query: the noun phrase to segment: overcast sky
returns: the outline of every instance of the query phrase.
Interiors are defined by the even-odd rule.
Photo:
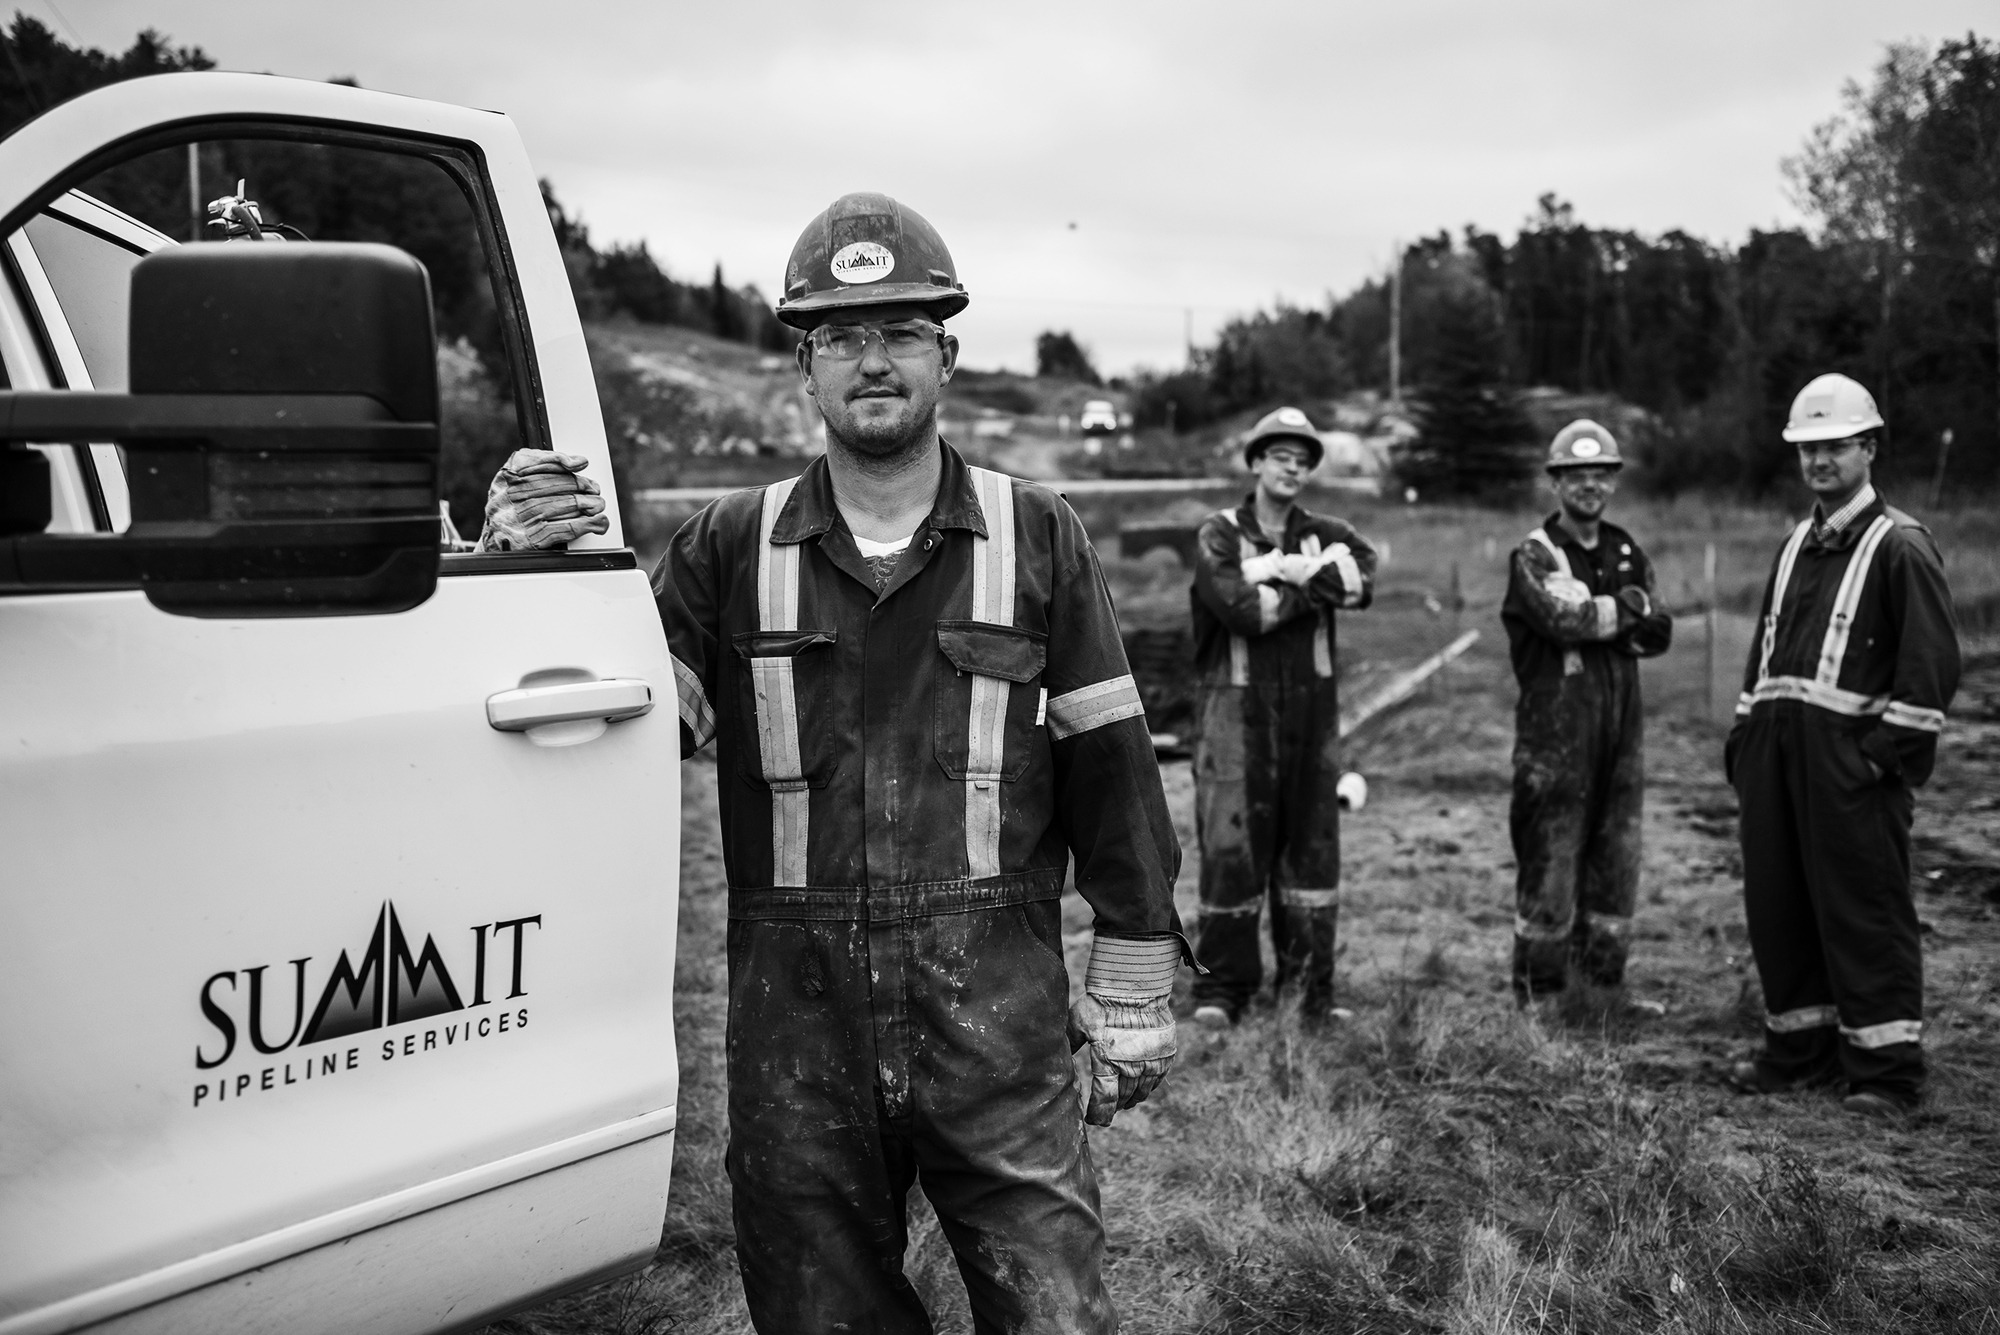
[[[350,75],[371,88],[507,111],[519,125],[535,163],[600,243],[644,239],[677,277],[704,280],[712,264],[775,297],[789,246],[816,212],[847,190],[885,190],[928,217],[946,236],[973,303],[955,322],[970,366],[1030,368],[1036,331],[1070,328],[1108,372],[1181,363],[1187,313],[1199,342],[1224,320],[1278,300],[1315,304],[1386,268],[1396,240],[1474,223],[1510,236],[1545,190],[1560,193],[1589,224],[1739,241],[1751,227],[1796,222],[1778,166],[1815,123],[1835,113],[1844,80],[1867,78],[1885,41],[2000,30],[1992,0],[1672,0],[1644,5],[1518,0],[1507,3],[1060,3],[659,3],[655,0],[340,0],[15,0],[66,38],[120,50],[145,26],[204,48],[220,67],[317,78]]]

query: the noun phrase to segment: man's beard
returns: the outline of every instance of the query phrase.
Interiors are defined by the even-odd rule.
[[[927,440],[936,418],[934,409],[927,414],[917,414],[891,421],[869,421],[849,411],[841,428],[836,431],[829,423],[829,434],[851,454],[874,460],[891,460],[916,450]]]

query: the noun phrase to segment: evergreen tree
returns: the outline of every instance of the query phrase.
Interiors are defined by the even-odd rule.
[[[1397,467],[1400,480],[1429,496],[1455,496],[1498,501],[1510,498],[1531,474],[1534,431],[1513,388],[1505,380],[1503,329],[1490,292],[1463,288],[1440,301],[1435,313],[1434,346],[1428,383],[1422,389],[1417,415],[1421,435]]]
[[[64,43],[44,24],[17,11],[10,29],[0,35],[0,47],[5,47],[5,77],[0,79],[0,135],[5,135],[26,121],[60,103],[101,86],[144,75],[213,68],[214,62],[198,47],[170,47],[167,38],[151,28],[139,33],[129,51],[114,55],[98,49],[80,49]]]
[[[1036,339],[1036,377],[1070,380],[1094,386],[1102,384],[1102,379],[1092,363],[1087,350],[1067,331],[1043,331]]]

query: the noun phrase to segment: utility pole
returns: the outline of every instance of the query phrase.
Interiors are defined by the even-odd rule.
[[[189,202],[189,242],[201,241],[204,212],[200,192],[199,144],[191,141],[187,146],[187,163]]]
[[[1192,339],[1192,307],[1184,307],[1184,343],[1186,364],[1188,369],[1192,369],[1194,360],[1194,347]]]
[[[1935,471],[1929,499],[1931,510],[1937,509],[1941,503],[1949,452],[1954,436],[1953,428],[1947,427],[1941,431]]]
[[[1394,254],[1390,279],[1390,328],[1389,351],[1390,402],[1391,409],[1400,413],[1402,406],[1400,387],[1400,351],[1402,246],[1398,240],[1393,247]]]

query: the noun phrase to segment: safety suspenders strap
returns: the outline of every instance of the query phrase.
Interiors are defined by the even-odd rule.
[[[795,682],[796,660],[789,655],[749,659],[757,720],[761,773],[770,789],[772,811],[773,885],[802,887],[808,884],[807,856],[809,829],[810,792],[804,775]],[[757,581],[758,623],[761,632],[798,630],[801,549],[798,544],[775,544],[771,540],[776,521],[795,484],[796,478],[774,483],[765,489],[759,528]]]
[[[1573,571],[1566,554],[1559,545],[1552,540],[1544,528],[1538,527],[1528,534],[1530,540],[1539,543],[1552,557],[1560,574],[1574,579]],[[1565,676],[1575,676],[1583,671],[1583,661],[1580,649],[1572,644],[1563,648],[1563,667]]]
[[[1739,698],[1737,714],[1746,715],[1756,703],[1793,698],[1847,716],[1883,715],[1893,708],[1887,695],[1871,696],[1839,687],[1838,682],[1865,584],[1877,551],[1894,523],[1886,514],[1872,521],[1859,539],[1835,594],[1813,676],[1771,675],[1770,668],[1784,599],[1798,554],[1813,526],[1810,520],[1800,522],[1781,553],[1770,601],[1764,620],[1758,674],[1754,688]]]
[[[1012,683],[1002,678],[972,673],[966,772],[964,833],[969,877],[993,877],[1000,872],[1001,803],[1006,718]],[[1012,478],[994,471],[971,466],[967,471],[983,515],[987,535],[973,535],[970,620],[1009,626],[1015,624],[1016,550]]]
[[[1230,666],[1230,685],[1235,686],[1247,686],[1249,682],[1249,645],[1245,637],[1231,631],[1229,638]],[[1239,543],[1239,559],[1248,559],[1257,555],[1256,547],[1247,535],[1243,534],[1234,512],[1225,510],[1218,512],[1218,516],[1237,531]]]

